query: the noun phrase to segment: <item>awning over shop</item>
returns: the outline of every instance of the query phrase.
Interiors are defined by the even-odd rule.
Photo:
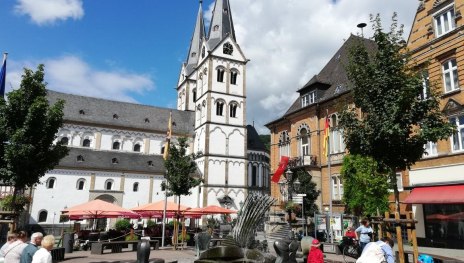
[[[464,185],[451,185],[449,186],[440,186],[424,187],[414,188],[410,194],[403,203],[412,204],[464,204]]]

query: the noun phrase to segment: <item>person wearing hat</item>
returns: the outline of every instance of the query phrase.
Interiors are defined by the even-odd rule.
[[[311,248],[307,258],[307,263],[324,263],[324,257],[322,252],[320,248],[319,248],[321,244],[320,243],[317,239],[313,239],[311,246]]]

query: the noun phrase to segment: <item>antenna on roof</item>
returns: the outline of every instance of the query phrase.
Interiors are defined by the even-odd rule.
[[[356,26],[361,29],[361,36],[364,37],[363,32],[363,28],[367,26],[367,24],[363,22],[361,23],[360,23]]]

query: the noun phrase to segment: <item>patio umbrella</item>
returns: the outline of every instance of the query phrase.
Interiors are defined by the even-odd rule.
[[[112,218],[122,217],[129,218],[139,218],[140,216],[138,214],[114,204],[97,199],[97,200],[90,201],[79,205],[68,208],[62,211],[62,213],[69,216],[71,220],[84,219],[89,219]]]
[[[159,201],[157,202],[151,203],[134,208],[130,209],[133,211],[139,214],[143,217],[159,217],[163,213],[165,206],[165,202],[163,201]],[[175,215],[175,214],[178,210],[179,206],[175,203],[167,201],[166,205],[166,209],[167,217],[171,217]],[[180,206],[180,211],[181,213],[186,211],[190,208],[189,207],[181,205]]]
[[[453,214],[449,215],[449,219],[455,221],[460,221],[464,220],[464,212],[460,212]]]
[[[450,216],[441,214],[434,214],[426,216],[427,221],[428,220],[441,221],[445,221],[450,219]]]
[[[196,208],[188,210],[187,209],[187,213],[191,213],[193,214],[197,213],[202,214],[230,214],[237,213],[237,211],[229,209],[214,205],[212,205],[202,208]]]

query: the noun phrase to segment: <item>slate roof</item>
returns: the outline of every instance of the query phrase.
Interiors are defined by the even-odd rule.
[[[247,125],[247,148],[248,150],[261,151],[267,152],[267,150],[264,144],[261,140],[255,128],[251,125]]]
[[[215,48],[223,39],[230,35],[233,40],[236,41],[235,31],[232,16],[229,0],[216,0],[212,15],[211,21],[209,26],[208,41],[208,45],[211,50]],[[219,26],[218,30],[214,32],[214,26]]]
[[[359,37],[351,34],[349,38],[344,43],[318,74],[314,76],[302,87],[297,91],[301,94],[293,103],[282,117],[269,123],[269,124],[281,119],[282,118],[303,108],[301,101],[301,95],[303,95],[310,91],[316,90],[316,103],[326,101],[338,96],[349,91],[351,84],[348,79],[345,67],[348,63],[349,48],[358,42],[356,41],[362,41],[368,50],[371,51],[375,50],[375,42],[371,40]],[[315,104],[313,104],[305,107],[312,107]]]
[[[190,135],[194,134],[194,112],[163,108],[132,103],[122,102],[83,96],[69,94],[48,90],[48,100],[53,103],[60,99],[65,100],[64,115],[65,122],[76,122],[96,126],[102,125],[109,126],[113,126],[122,128],[139,129],[152,132],[166,133],[168,125],[169,113],[172,110],[172,120],[175,124],[173,126],[173,133],[179,135]]]
[[[135,172],[155,174],[164,174],[165,169],[164,166],[164,161],[162,155],[146,155],[138,153],[131,153],[116,151],[108,151],[94,150],[86,148],[79,148],[69,147],[70,150],[68,155],[62,159],[56,168],[88,169],[93,170],[98,170],[122,172]],[[77,161],[77,157],[81,155],[85,161]],[[113,158],[117,159],[118,164],[113,164]]]

